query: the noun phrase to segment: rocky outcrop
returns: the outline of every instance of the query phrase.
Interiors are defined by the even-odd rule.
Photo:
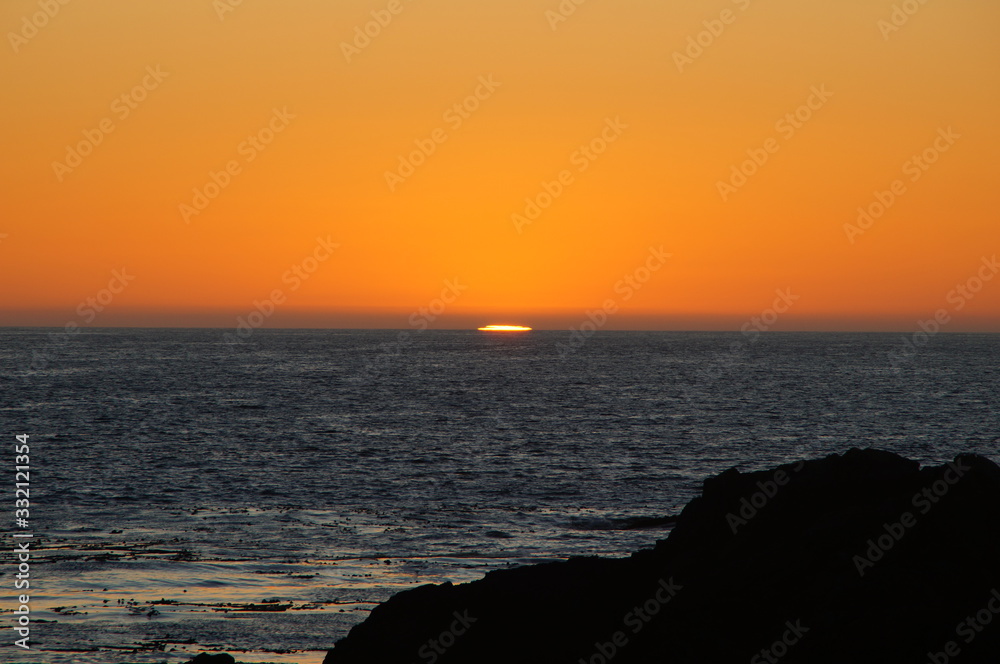
[[[221,654],[201,653],[190,660],[190,664],[235,664],[235,658],[231,655],[225,653]]]
[[[1000,468],[984,457],[965,455],[940,466],[922,468],[915,462],[887,452],[852,449],[848,453],[747,474],[732,469],[705,481],[702,495],[688,503],[667,539],[626,559],[580,558],[489,573],[480,582],[426,586],[399,593],[378,607],[328,654],[324,664],[481,664],[536,663],[552,664],[786,662],[862,662],[932,664],[994,662],[1000,650]]]

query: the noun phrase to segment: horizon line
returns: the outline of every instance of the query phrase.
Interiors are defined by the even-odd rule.
[[[48,331],[61,330],[65,333],[73,335],[99,330],[185,330],[232,331],[234,326],[137,325],[109,325],[77,326],[73,332],[67,332],[65,326],[51,325],[0,325],[0,330],[33,330]],[[253,332],[318,331],[368,332],[374,331],[419,333],[428,332],[483,332],[477,327],[465,327],[416,328],[410,327],[328,327],[314,326],[292,327],[254,327]],[[760,334],[906,334],[927,333],[918,329],[768,329],[753,331]],[[747,335],[750,331],[727,329],[671,329],[629,328],[625,329],[600,329],[588,332],[588,334],[611,333],[675,333],[736,334]],[[989,335],[1000,334],[1000,330],[950,330],[944,329],[929,335]],[[521,335],[533,332],[557,332],[572,333],[580,331],[572,328],[556,328],[535,327],[520,333]]]

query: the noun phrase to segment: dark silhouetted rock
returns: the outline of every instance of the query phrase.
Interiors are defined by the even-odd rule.
[[[845,454],[744,474],[732,469],[705,481],[702,495],[688,503],[667,539],[626,559],[581,558],[488,573],[480,582],[426,586],[399,593],[380,606],[329,652],[324,664],[555,664],[780,662],[914,664],[996,662],[1000,653],[1000,468],[983,457],[964,455],[949,464],[921,469],[918,463],[887,452],[853,449]]]
[[[203,653],[198,655],[191,660],[190,664],[235,664],[235,659],[232,655],[226,654],[213,654]]]

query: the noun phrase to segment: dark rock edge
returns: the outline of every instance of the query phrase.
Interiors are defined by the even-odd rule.
[[[946,465],[920,468],[918,463],[887,451],[853,449],[845,453],[747,474],[731,469],[705,480],[702,494],[686,505],[669,537],[624,559],[580,558],[493,572],[473,583],[429,585],[398,593],[377,608],[329,652],[323,664],[489,664],[503,662],[589,664],[667,662],[930,662],[1000,662],[1000,467],[980,455],[961,455]]]

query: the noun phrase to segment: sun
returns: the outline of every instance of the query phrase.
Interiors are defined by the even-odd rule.
[[[492,324],[477,328],[479,331],[490,332],[527,332],[533,329],[530,327],[518,325],[502,325]]]

